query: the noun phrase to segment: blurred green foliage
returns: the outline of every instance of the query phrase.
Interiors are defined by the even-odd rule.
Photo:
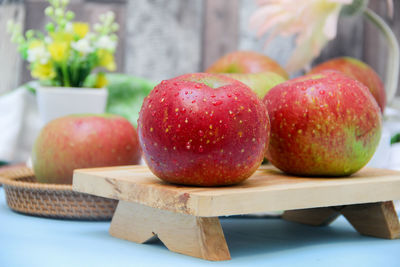
[[[139,116],[139,112],[141,108],[143,100],[147,96],[157,83],[142,78],[116,73],[110,73],[105,75],[108,81],[107,87],[109,92],[108,100],[106,109],[107,113],[111,113],[120,115],[126,118],[137,128],[137,121]]]
[[[144,98],[147,96],[157,83],[143,78],[133,76],[120,73],[105,73],[108,83],[107,88],[109,93],[106,111],[108,113],[116,114],[127,118],[136,128],[139,114]],[[91,75],[85,82],[85,87],[94,87],[92,86],[96,81],[96,75]]]
[[[395,135],[391,137],[391,144],[397,143],[400,142],[400,133],[399,133],[395,134]]]

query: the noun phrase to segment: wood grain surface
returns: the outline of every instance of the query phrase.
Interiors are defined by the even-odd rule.
[[[77,191],[105,197],[143,204],[154,208],[198,216],[210,217],[215,216],[243,214],[281,210],[289,210],[377,202],[391,200],[400,198],[400,173],[396,171],[366,168],[348,178],[302,178],[285,175],[272,167],[258,170],[252,177],[239,185],[226,187],[192,187],[175,185],[166,183],[154,176],[146,166],[125,166],[121,167],[114,167],[76,170],[74,174],[73,189]]]

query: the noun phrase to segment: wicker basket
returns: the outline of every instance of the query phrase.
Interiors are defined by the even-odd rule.
[[[3,185],[6,195],[7,204],[13,210],[17,212],[38,216],[53,218],[84,220],[111,220],[118,201],[82,193],[74,192],[71,185],[47,184],[37,183],[32,170],[26,167],[15,167],[0,173],[0,181]]]

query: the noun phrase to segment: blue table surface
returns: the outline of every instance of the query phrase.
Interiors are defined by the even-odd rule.
[[[400,266],[400,240],[386,240],[359,235],[345,219],[339,218],[328,227],[314,227],[302,225],[274,218],[221,218],[221,222],[231,254],[232,260],[219,262],[211,262],[171,252],[159,241],[154,241],[144,244],[139,244],[114,238],[108,234],[109,222],[102,222],[74,221],[50,219],[29,216],[16,213],[10,210],[6,204],[4,190],[0,187],[0,266],[4,267],[13,266],[42,266],[159,266],[244,266],[248,265],[291,266]]]

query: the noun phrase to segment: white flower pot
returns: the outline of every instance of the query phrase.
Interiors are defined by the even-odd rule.
[[[105,113],[105,110],[107,101],[108,93],[107,89],[103,88],[100,89],[96,88],[81,88],[59,87],[39,87],[36,91],[39,115],[43,125],[56,118],[72,114],[88,113],[95,114]]]

